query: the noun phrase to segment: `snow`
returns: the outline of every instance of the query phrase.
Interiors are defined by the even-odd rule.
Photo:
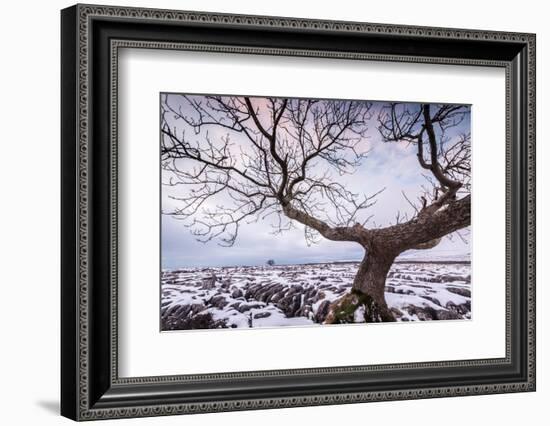
[[[359,308],[355,310],[354,315],[354,322],[357,323],[361,323],[365,322],[365,318],[364,317],[365,313],[365,309],[364,306],[360,306]]]
[[[207,268],[189,268],[162,271],[161,312],[163,330],[193,328],[192,324],[168,323],[181,317],[192,318],[197,315],[201,315],[217,327],[244,328],[320,325],[326,316],[327,302],[331,303],[345,294],[350,290],[358,266],[358,262],[343,262],[295,265],[217,267]],[[471,290],[469,262],[445,261],[424,262],[399,260],[391,268],[386,281],[386,301],[398,321],[414,321],[436,319],[470,319]],[[357,310],[354,315],[355,322],[364,322],[364,312]]]

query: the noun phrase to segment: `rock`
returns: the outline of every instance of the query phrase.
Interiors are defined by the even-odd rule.
[[[215,295],[217,296],[212,297],[208,303],[211,306],[215,307],[219,309],[222,309],[229,303],[223,295]]]
[[[467,313],[471,312],[471,302],[469,301],[467,301],[463,304],[459,305],[460,311],[463,314],[467,314]]]
[[[232,308],[236,310],[240,310],[238,309],[239,307],[243,302],[238,301],[238,302],[233,303],[229,306]]]
[[[393,314],[395,318],[401,318],[403,315],[401,311],[398,309],[393,307],[389,309]]]
[[[456,276],[448,275],[441,275],[440,278],[441,282],[445,283],[446,282],[453,282],[457,280],[457,278]]]
[[[419,296],[425,299],[430,301],[435,304],[441,306],[441,304],[439,300],[433,297],[428,296],[424,295],[423,296]]]
[[[457,312],[458,314],[459,309],[457,305],[452,302],[448,302],[445,307],[450,311]]]
[[[352,289],[348,294],[334,301],[329,308],[329,312],[325,320],[324,324],[338,324],[353,323],[359,320],[359,314],[365,322],[375,322],[396,321],[389,311],[376,302],[368,295]]]
[[[284,288],[282,284],[280,284],[275,283],[264,287],[261,291],[256,294],[256,299],[263,302],[267,303],[271,301],[272,297],[279,291]]]
[[[271,303],[275,303],[279,301],[285,297],[285,293],[283,289],[272,296],[270,300]]]
[[[289,296],[293,295],[298,291],[296,287],[292,286],[293,287],[289,288],[285,295],[285,296]]]
[[[264,306],[263,304],[257,303],[243,303],[236,309],[240,312],[243,313],[250,310],[251,309],[260,308]]]
[[[330,306],[330,301],[328,300],[324,300],[324,301],[320,303],[317,309],[314,319],[315,322],[318,323],[322,324],[328,314]]]
[[[446,308],[449,310],[457,313],[463,315],[470,312],[471,310],[471,305],[470,301],[468,301],[462,304],[458,305],[457,305],[452,302],[447,303]]]
[[[267,318],[267,317],[271,316],[271,313],[269,312],[261,312],[256,314],[252,317],[255,319]]]
[[[307,318],[311,318],[313,315],[312,308],[310,304],[305,304],[299,308],[295,313],[295,316],[302,316]]]
[[[470,298],[471,296],[471,291],[467,289],[463,288],[455,287],[447,287],[446,289],[450,292],[466,297]]]
[[[200,303],[193,303],[195,304],[187,305],[190,309],[189,311],[189,315],[197,314],[197,313],[201,312],[206,309],[206,306],[204,304]]]
[[[182,319],[192,315],[200,312],[206,309],[205,305],[201,303],[195,303],[197,304],[181,305],[176,305],[169,308],[164,312],[164,318]]]
[[[206,290],[214,288],[217,280],[217,278],[215,274],[210,275],[212,276],[203,279],[201,288]]]
[[[290,317],[291,316],[296,316],[296,312],[300,309],[302,302],[302,298],[300,294],[295,294],[297,295],[294,295],[292,304],[291,308],[292,308]]]
[[[261,290],[262,286],[261,284],[252,284],[246,289],[245,296],[244,296],[247,300],[252,299],[256,299],[256,294]]]
[[[456,313],[456,312],[445,310],[440,310],[438,311],[435,319],[440,320],[452,320],[461,319],[461,316]]]
[[[301,304],[301,295],[292,293],[289,291],[285,297],[278,301],[275,305],[284,312],[287,317],[294,317],[296,313],[300,308]]]
[[[173,308],[167,311],[167,316],[174,318],[181,318],[186,317],[191,310],[191,306],[189,305],[178,305],[173,307],[171,307]]]
[[[326,295],[325,292],[321,291],[317,291],[316,296],[315,294],[314,302],[316,302],[325,298]]]
[[[420,319],[418,320],[423,321],[437,319],[437,312],[435,309],[428,306],[420,307],[411,305],[407,307],[407,310],[410,315],[415,315]]]
[[[304,293],[304,299],[313,299],[317,291],[315,287],[311,286],[306,289]]]
[[[243,293],[241,289],[237,288],[234,288],[231,294],[231,297],[235,299],[243,297]]]
[[[206,329],[227,328],[227,324],[222,320],[214,320],[210,313],[204,313],[183,318],[169,318],[162,321],[161,326],[162,330],[175,330],[198,329]]]

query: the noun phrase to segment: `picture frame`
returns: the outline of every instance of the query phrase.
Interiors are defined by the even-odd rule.
[[[62,241],[61,290],[61,414],[73,420],[86,420],[272,408],[534,391],[536,378],[535,353],[535,34],[346,22],[88,5],[78,4],[61,11],[62,92],[61,145]],[[117,133],[117,91],[123,77],[117,73],[119,49],[127,48],[164,50],[193,49],[198,52],[215,52],[283,57],[287,55],[348,60],[491,67],[505,70],[506,134],[506,176],[498,177],[506,182],[506,229],[501,230],[506,239],[505,284],[505,357],[364,365],[343,365],[308,368],[129,377],[119,377],[118,257],[119,203]]]

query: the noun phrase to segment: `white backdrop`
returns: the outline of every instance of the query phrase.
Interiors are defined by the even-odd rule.
[[[505,72],[498,68],[419,64],[379,63],[292,57],[271,58],[266,56],[125,49],[119,55],[119,185],[121,197],[119,204],[119,324],[119,374],[124,377],[317,367],[505,357],[505,143]],[[473,183],[472,220],[472,320],[407,324],[397,323],[372,326],[298,327],[270,329],[201,331],[159,334],[159,206],[155,201],[159,199],[158,120],[159,92],[177,92],[274,94],[286,96],[400,100],[472,104],[472,179]],[[358,341],[355,350],[342,351],[351,341]],[[215,341],[217,350],[187,350],[207,347]]]
[[[1,135],[0,174],[2,203],[0,226],[0,241],[2,265],[0,269],[2,346],[0,361],[2,408],[0,418],[3,424],[69,424],[68,420],[58,417],[59,369],[59,9],[72,3],[65,1],[54,0],[47,2],[30,1],[4,4],[2,10],[3,23],[1,27],[2,61],[0,84],[0,131]],[[108,421],[101,424],[160,424],[216,425],[221,423],[249,425],[314,422],[323,425],[365,420],[372,424],[389,421],[393,424],[421,425],[429,421],[442,422],[446,425],[461,425],[490,417],[492,424],[515,425],[531,420],[536,424],[543,424],[550,393],[550,370],[547,366],[550,318],[544,302],[550,295],[545,285],[550,277],[543,264],[550,255],[549,225],[542,220],[550,215],[548,193],[550,171],[544,162],[550,155],[550,147],[542,142],[550,139],[550,134],[544,126],[544,118],[550,115],[548,83],[544,78],[550,74],[550,30],[547,26],[544,3],[536,0],[483,2],[468,0],[442,6],[439,0],[368,2],[341,0],[334,2],[300,2],[285,0],[274,2],[206,0],[154,0],[113,1],[105,0],[101,3],[214,11],[353,20],[376,22],[534,32],[538,33],[538,177],[538,302],[538,389],[537,393],[292,409],[205,415],[200,416]]]

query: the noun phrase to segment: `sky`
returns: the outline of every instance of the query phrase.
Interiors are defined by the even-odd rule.
[[[232,247],[221,246],[215,239],[206,243],[197,241],[183,221],[161,214],[161,247],[162,269],[186,267],[231,266],[242,265],[265,265],[270,258],[278,264],[294,264],[339,261],[361,260],[365,250],[355,242],[335,242],[320,238],[318,244],[308,245],[304,237],[304,226],[298,223],[292,230],[273,236],[271,227],[275,218],[268,218],[254,223],[242,225],[235,243]],[[374,114],[366,137],[359,142],[366,145],[369,153],[355,173],[341,177],[336,175],[335,179],[357,193],[372,194],[384,189],[376,198],[376,203],[368,209],[368,215],[372,216],[369,226],[384,226],[395,224],[396,212],[407,213],[411,218],[413,210],[403,195],[404,192],[410,200],[416,200],[422,191],[421,187],[426,181],[416,156],[417,146],[404,143],[384,143],[377,129],[376,111],[383,104],[374,102],[373,106]],[[403,253],[401,257],[421,259],[459,259],[468,258],[471,250],[469,229],[461,231],[462,239],[455,235],[443,239],[439,245],[429,250],[413,250]],[[169,187],[162,185],[161,211],[172,211],[179,203],[168,196],[183,195],[181,187]],[[469,117],[447,135],[452,138],[471,129]],[[225,132],[216,134],[209,131],[209,137],[221,137]],[[162,181],[167,181],[169,172],[163,171]]]

